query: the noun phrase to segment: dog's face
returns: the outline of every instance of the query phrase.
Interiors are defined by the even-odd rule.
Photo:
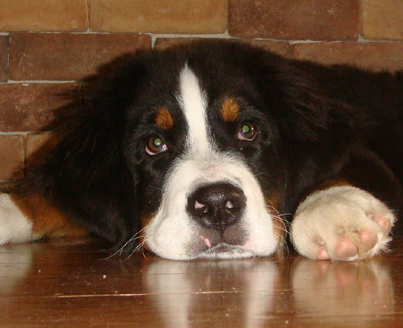
[[[132,105],[129,114],[128,136],[126,153],[130,167],[135,168],[139,180],[138,193],[140,200],[144,242],[146,247],[162,257],[173,259],[214,258],[227,258],[271,255],[281,239],[282,226],[277,211],[284,183],[284,163],[279,141],[279,131],[264,106],[264,99],[256,91],[251,80],[244,71],[220,60],[218,64],[215,57],[200,63],[185,56],[179,59],[168,70],[161,66],[168,64],[165,58],[153,61],[153,71],[148,70],[143,80],[140,95]]]

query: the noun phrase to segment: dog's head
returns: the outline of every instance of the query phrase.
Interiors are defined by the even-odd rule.
[[[137,153],[136,163],[140,163],[138,177],[144,193],[141,198],[147,213],[144,218],[144,233],[146,245],[156,253],[168,258],[183,259],[198,257],[231,257],[272,254],[280,237],[273,224],[278,202],[278,190],[269,190],[272,185],[281,186],[283,172],[278,165],[278,130],[257,107],[261,99],[253,99],[253,94],[246,94],[247,86],[236,73],[226,77],[227,81],[221,82],[219,78],[214,83],[214,91],[207,85],[216,77],[218,67],[203,67],[202,71],[187,58],[172,72],[178,74],[172,77],[173,83],[167,88],[170,96],[165,97],[148,106],[153,109],[142,113],[147,123],[138,125],[135,129],[142,133],[141,137],[129,138],[133,153]],[[154,100],[153,89],[144,93]],[[154,77],[163,81],[163,75]]]
[[[170,50],[144,53],[126,57],[105,68],[76,104],[58,111],[56,121],[62,140],[41,166],[32,172],[37,185],[43,186],[44,194],[52,199],[57,206],[101,235],[121,245],[130,240],[134,243],[137,238],[150,250],[163,257],[173,259],[214,258],[229,258],[271,255],[282,240],[283,225],[280,214],[292,210],[304,189],[315,182],[317,172],[314,163],[320,158],[327,165],[321,140],[327,138],[335,120],[329,117],[328,102],[296,64],[280,57],[250,46],[226,42],[203,42]],[[327,141],[334,158],[338,153],[337,137]]]

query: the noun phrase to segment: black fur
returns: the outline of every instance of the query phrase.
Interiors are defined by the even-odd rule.
[[[403,73],[371,73],[344,66],[323,67],[312,63],[286,59],[258,48],[236,42],[206,41],[169,50],[127,55],[101,68],[98,75],[84,81],[82,91],[71,104],[56,111],[56,118],[51,125],[61,141],[42,161],[34,164],[26,178],[14,185],[14,192],[22,194],[41,194],[74,220],[120,247],[141,228],[140,217],[155,212],[159,205],[165,175],[174,159],[180,155],[183,145],[180,137],[186,127],[180,124],[175,126],[174,132],[164,132],[164,137],[171,146],[168,153],[152,158],[144,154],[144,143],[150,136],[161,133],[151,124],[149,115],[163,105],[178,110],[174,92],[178,86],[178,72],[185,62],[196,73],[208,95],[210,108],[218,108],[224,94],[234,96],[249,108],[240,119],[255,122],[259,127],[259,138],[252,144],[242,144],[231,137],[238,122],[227,124],[211,111],[210,123],[221,148],[233,149],[241,154],[257,177],[267,197],[276,194],[281,195],[280,213],[293,213],[301,199],[316,186],[329,179],[344,179],[372,193],[396,210],[400,210],[402,205],[401,183],[403,176],[401,151],[403,139]]]

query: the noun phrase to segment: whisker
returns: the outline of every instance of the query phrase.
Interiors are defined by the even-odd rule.
[[[140,234],[144,231],[144,228],[140,230],[135,234],[120,248],[115,252],[106,258],[106,260],[110,259],[118,254],[120,255],[121,257],[124,250],[130,243],[135,241],[141,238]]]
[[[160,191],[164,191],[162,190],[164,189],[151,185],[149,187]]]
[[[146,242],[142,241],[144,242],[140,242],[136,247],[123,261],[125,261],[132,257],[133,255],[141,249],[142,251],[143,256],[145,257],[144,250],[144,243]]]
[[[286,254],[290,254],[290,251],[287,243],[286,240],[282,234],[277,233],[277,235],[280,241],[277,246],[277,250],[281,255],[285,250]]]
[[[275,207],[268,204],[267,203],[267,207],[272,214],[273,220],[277,220],[281,223],[277,228],[278,230],[274,232],[276,237],[278,238],[279,242],[276,248],[278,252],[278,253],[283,254],[283,250],[284,252],[285,250],[286,254],[290,254],[290,250],[288,245],[286,241],[286,236],[291,234],[290,233],[289,231],[291,224],[286,218],[293,214],[289,213],[280,213]]]

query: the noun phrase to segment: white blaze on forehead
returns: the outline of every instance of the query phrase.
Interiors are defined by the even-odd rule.
[[[187,144],[189,149],[198,152],[203,152],[209,150],[211,147],[208,138],[208,134],[207,115],[206,111],[207,101],[206,96],[200,86],[198,79],[192,70],[191,70],[186,63],[180,74],[179,87],[179,92],[177,98],[185,116],[188,126]]]

